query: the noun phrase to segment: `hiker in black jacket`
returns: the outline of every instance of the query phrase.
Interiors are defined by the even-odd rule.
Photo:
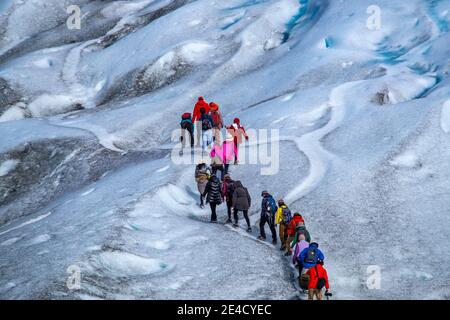
[[[207,198],[211,208],[211,223],[217,223],[217,220],[216,207],[222,203],[222,185],[220,179],[215,176],[216,175],[211,175],[205,189],[204,196],[207,196]]]
[[[251,198],[249,193],[247,189],[242,185],[241,181],[236,181],[234,184],[234,190],[233,194],[232,203],[234,211],[234,216],[235,222],[234,227],[238,227],[238,211],[243,211],[244,217],[246,221],[247,225],[247,231],[250,232],[252,231],[248,214],[248,210],[250,209],[251,205]]]

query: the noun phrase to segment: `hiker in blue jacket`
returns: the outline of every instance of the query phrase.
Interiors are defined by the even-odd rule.
[[[324,255],[320,249],[318,249],[319,245],[315,242],[314,242],[310,244],[308,248],[306,248],[300,253],[299,258],[300,260],[303,264],[304,269],[308,269],[316,266],[319,262],[320,261],[324,261],[325,258]]]
[[[261,207],[261,215],[259,227],[260,227],[260,235],[257,239],[265,241],[266,240],[266,236],[264,228],[267,222],[269,226],[272,234],[272,243],[275,244],[277,243],[277,238],[275,226],[275,215],[278,208],[276,204],[275,199],[266,190],[261,193],[262,198],[263,196]]]

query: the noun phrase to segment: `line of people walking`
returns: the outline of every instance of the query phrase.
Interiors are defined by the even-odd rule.
[[[205,204],[209,204],[211,211],[211,223],[217,223],[217,209],[223,202],[227,206],[227,222],[235,227],[239,227],[239,211],[243,214],[247,227],[247,232],[253,232],[248,214],[252,204],[250,193],[240,180],[234,181],[229,173],[230,163],[238,164],[238,149],[244,138],[249,139],[239,119],[235,118],[232,125],[227,128],[225,141],[221,143],[221,131],[224,126],[223,118],[219,111],[219,106],[213,102],[209,104],[200,96],[194,108],[193,118],[183,118],[181,124],[190,123],[188,132],[191,140],[191,148],[194,148],[194,129],[196,121],[202,124],[196,134],[201,133],[202,149],[203,153],[214,142],[209,154],[211,161],[210,166],[203,161],[198,164],[195,169],[195,178],[200,196],[200,207],[204,208]],[[292,256],[292,262],[299,272],[298,280],[300,288],[308,295],[308,299],[322,300],[324,287],[326,298],[332,296],[330,289],[327,272],[324,266],[325,257],[317,242],[312,242],[310,233],[306,228],[304,217],[297,211],[293,214],[283,199],[277,200],[265,189],[261,194],[261,208],[259,224],[260,235],[257,240],[266,241],[265,225],[268,225],[272,238],[272,242],[275,246],[278,242],[277,233],[277,226],[280,243],[280,249],[286,257]],[[182,142],[186,134],[182,133]],[[220,170],[221,178],[217,177]]]
[[[285,202],[281,199],[276,202],[271,194],[266,190],[261,193],[262,200],[259,226],[260,234],[257,240],[266,241],[265,225],[268,224],[272,238],[272,242],[275,246],[278,242],[276,226],[278,226],[280,245],[280,249],[286,257],[292,256],[292,262],[299,272],[298,278],[299,286],[303,292],[308,294],[308,299],[323,300],[323,288],[327,298],[332,296],[330,289],[327,272],[324,266],[325,257],[317,242],[313,242],[310,233],[306,228],[305,221],[302,215],[296,211],[293,215]],[[203,207],[203,197],[211,206],[211,223],[217,223],[217,206],[226,202],[228,218],[225,223],[232,223],[234,227],[239,227],[239,212],[242,211],[247,227],[247,232],[252,232],[250,221],[248,213],[251,207],[252,201],[248,190],[239,180],[233,181],[230,174],[226,174],[223,182],[213,174],[211,170],[204,162],[196,167],[196,177],[201,199],[201,207]]]

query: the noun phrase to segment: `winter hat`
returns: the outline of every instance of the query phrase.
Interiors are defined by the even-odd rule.
[[[224,180],[231,180],[231,178],[230,174],[225,174],[224,176]]]
[[[293,214],[295,215],[293,216],[298,216],[302,217],[303,216],[299,213],[297,212]]]
[[[214,102],[211,102],[210,105],[210,110],[215,111],[219,110],[219,105]]]
[[[234,118],[233,122],[234,124],[238,124],[239,126],[240,122],[240,119],[238,118]]]
[[[264,196],[269,194],[270,193],[266,190],[264,190],[263,192],[262,190],[261,196]]]
[[[279,199],[278,202],[278,204],[285,204],[284,200],[283,199]]]
[[[201,95],[199,98],[198,96],[198,101],[204,101],[204,99]]]

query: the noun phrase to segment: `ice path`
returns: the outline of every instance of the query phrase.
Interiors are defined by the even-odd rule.
[[[362,81],[343,83],[331,91],[329,100],[327,104],[330,109],[331,114],[331,118],[324,126],[320,127],[316,130],[307,133],[299,137],[290,138],[296,143],[299,150],[303,152],[307,158],[310,166],[308,176],[296,187],[287,194],[284,199],[289,203],[295,202],[316,188],[325,176],[329,168],[331,163],[335,156],[323,148],[321,144],[321,139],[334,130],[342,123],[346,115],[349,102],[346,98],[347,94],[351,93],[353,88]],[[318,110],[324,107],[319,105]]]

